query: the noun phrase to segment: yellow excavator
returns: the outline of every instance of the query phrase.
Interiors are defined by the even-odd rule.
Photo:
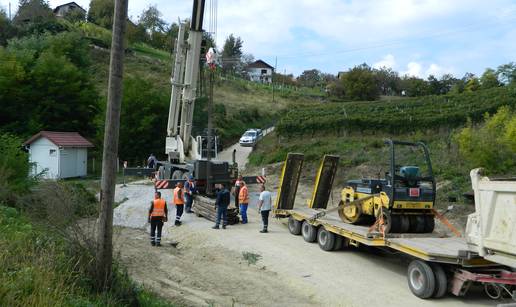
[[[386,140],[385,142],[390,148],[390,170],[385,175],[385,179],[371,179],[351,180],[347,182],[347,186],[341,191],[341,199],[338,212],[343,221],[353,224],[371,224],[381,218],[384,233],[432,233],[435,223],[433,209],[435,201],[436,189],[428,148],[423,142],[412,143],[400,141]],[[423,153],[424,159],[422,167],[410,165],[400,166],[396,164],[396,147],[408,147],[412,152]]]

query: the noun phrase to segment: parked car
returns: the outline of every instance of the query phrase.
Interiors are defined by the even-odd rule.
[[[262,138],[263,137],[263,133],[261,129],[248,129],[242,136],[239,141],[240,146],[254,146],[258,140]]]

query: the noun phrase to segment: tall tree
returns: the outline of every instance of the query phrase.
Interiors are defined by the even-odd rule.
[[[497,68],[497,73],[500,81],[507,85],[507,84],[516,83],[516,62],[512,62],[507,64],[501,65]]]
[[[302,86],[309,87],[313,87],[322,85],[322,76],[320,71],[316,69],[309,69],[311,70],[306,70],[302,72],[300,76],[297,79],[298,84]]]
[[[402,90],[404,90],[406,95],[410,97],[424,96],[427,95],[431,94],[431,91],[429,87],[428,82],[420,78],[412,76],[404,76],[401,81],[402,86]]]
[[[482,75],[480,79],[480,86],[482,89],[486,89],[495,87],[499,87],[501,84],[498,79],[496,72],[496,71],[490,68],[487,68]]]
[[[128,0],[115,0],[113,34],[111,49],[108,88],[108,102],[106,110],[106,115],[104,135],[101,188],[100,195],[100,208],[97,238],[96,263],[96,274],[98,286],[102,289],[106,290],[111,285],[112,277],[112,252],[113,248],[112,244],[113,226],[113,206],[115,193],[120,117],[120,109],[122,97],[123,64],[124,54],[124,38],[126,25],[128,5]]]
[[[346,97],[352,100],[374,100],[379,98],[380,91],[377,85],[377,82],[375,74],[371,67],[364,63],[364,64],[355,67],[347,72],[341,77],[341,81],[343,85]]]
[[[237,69],[241,64],[241,57],[243,53],[242,49],[243,47],[243,40],[239,37],[235,37],[232,33],[226,39],[222,51],[222,63],[224,71],[238,72]]]
[[[49,20],[55,18],[47,2],[43,0],[19,0],[19,7],[17,12],[12,21],[16,24],[21,24],[29,22],[34,22],[38,23],[45,22]]]
[[[103,27],[111,30],[113,22],[114,0],[91,0],[89,7],[88,14],[88,21],[96,24]]]
[[[167,24],[162,18],[162,13],[158,10],[156,5],[149,5],[142,13],[139,17],[138,24],[143,26],[152,38],[153,34],[157,32],[165,32]]]
[[[376,76],[377,82],[381,95],[394,95],[399,94],[400,90],[400,78],[397,72],[391,69],[393,68],[382,67],[382,68],[374,70]]]

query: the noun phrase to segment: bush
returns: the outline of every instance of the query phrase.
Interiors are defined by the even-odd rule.
[[[0,134],[0,202],[5,202],[9,204],[14,204],[16,193],[22,193],[30,187],[31,181],[27,179],[29,174],[30,167],[28,158],[28,154],[21,149],[22,140],[10,134]]]
[[[510,170],[516,168],[516,113],[508,107],[501,107],[496,114],[492,116],[486,114],[483,123],[477,127],[473,126],[471,122],[456,135],[456,139],[459,145],[459,153],[464,158],[471,168],[478,167],[484,167],[488,172],[495,173],[506,173]]]

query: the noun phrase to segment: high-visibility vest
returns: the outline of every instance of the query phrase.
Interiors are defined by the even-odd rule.
[[[249,204],[249,199],[248,190],[247,186],[243,186],[240,188],[239,195],[239,203]]]
[[[165,207],[166,203],[164,199],[158,198],[153,201],[153,211],[151,212],[151,216],[154,217],[165,217]]]
[[[180,198],[180,192],[184,192],[180,190],[182,189],[178,187],[176,187],[173,192],[174,200],[174,204],[177,205],[184,205],[184,199],[182,194]]]

